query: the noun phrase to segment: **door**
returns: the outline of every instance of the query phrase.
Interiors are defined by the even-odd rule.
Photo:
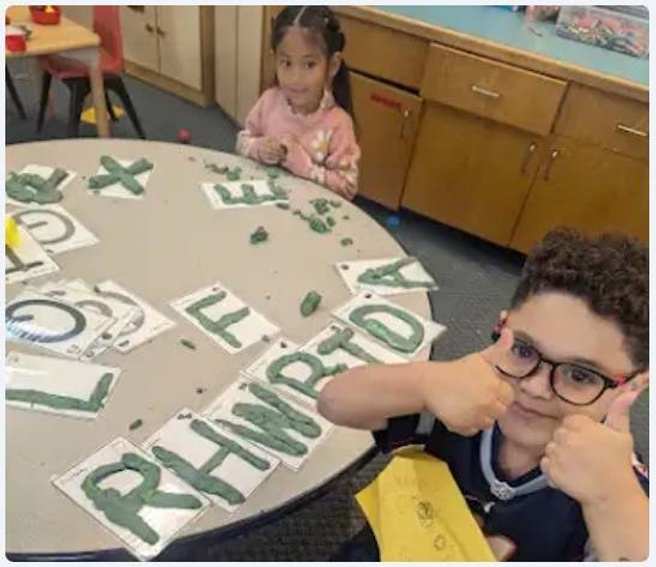
[[[411,164],[401,205],[418,213],[504,246],[508,245],[517,218],[537,169],[541,144],[541,137],[438,104],[428,103],[424,107]]]
[[[550,230],[560,226],[567,226],[589,234],[597,234],[603,232],[619,232],[640,238],[648,243],[649,202],[648,197],[648,164],[640,160],[561,136],[555,138],[549,149],[548,156],[543,162],[534,185],[531,190],[511,242],[511,247],[526,253]]]
[[[361,151],[359,193],[391,209],[395,210],[399,208],[421,109],[421,99],[414,95],[355,73],[350,73],[357,136]]]
[[[202,71],[200,11],[200,6],[180,5],[157,6],[157,32],[158,36],[161,74],[196,90],[202,90]]]
[[[122,6],[120,11],[121,17],[121,29],[123,37],[123,43],[124,59],[154,72],[159,72],[159,62],[156,31],[157,27],[157,15],[155,6]]]

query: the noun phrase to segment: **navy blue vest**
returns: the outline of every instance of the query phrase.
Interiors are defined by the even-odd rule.
[[[517,495],[508,500],[503,500],[503,491],[493,494],[481,464],[481,447],[483,432],[471,437],[464,437],[448,431],[444,425],[436,421],[427,435],[418,433],[419,415],[391,418],[387,429],[372,433],[378,446],[386,452],[408,444],[423,443],[427,452],[447,463],[455,480],[469,505],[498,560],[519,561],[579,561],[585,559],[588,534],[579,504],[561,491],[544,486],[524,495]],[[541,470],[537,468],[514,480],[506,479],[497,464],[497,458],[501,433],[496,425],[488,434],[491,438],[491,446],[487,458],[496,479],[510,486],[510,490],[520,487],[541,476]],[[636,471],[639,480],[648,495],[648,479]]]

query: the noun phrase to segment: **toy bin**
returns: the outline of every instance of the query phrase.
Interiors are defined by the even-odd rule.
[[[55,25],[60,23],[61,15],[61,8],[57,6],[30,6],[29,8],[32,20],[34,23],[44,25]]]
[[[556,26],[556,33],[563,37],[641,58],[647,58],[649,54],[649,27],[648,20],[628,12],[593,6],[562,6],[559,15]]]

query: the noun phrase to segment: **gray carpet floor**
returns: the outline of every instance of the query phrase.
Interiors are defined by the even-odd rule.
[[[435,344],[432,359],[447,359],[463,355],[488,343],[490,330],[500,310],[508,304],[524,260],[521,256],[408,212],[401,212],[390,219],[390,212],[364,199],[355,202],[392,233],[409,253],[417,256],[437,281],[439,290],[430,294],[434,319],[446,325],[449,330]],[[388,460],[380,454],[354,475],[336,482],[326,494],[300,509],[271,523],[225,541],[205,541],[185,547],[173,546],[161,556],[163,560],[220,561],[325,561],[339,544],[362,526],[364,519],[351,495],[374,478]],[[194,145],[225,151],[233,151],[237,126],[216,106],[203,109],[128,76],[126,83],[148,138],[161,141],[176,141],[179,128],[189,129]],[[6,102],[6,144],[66,137],[68,94],[62,84],[55,87],[55,116],[49,117],[42,132],[36,133],[38,86],[29,81],[26,67],[10,67],[27,111],[28,121],[19,120],[10,100]],[[648,396],[643,396],[635,406],[633,427],[638,449],[648,460]],[[113,137],[137,137],[126,116],[112,125]],[[95,136],[94,126],[82,125],[80,136]]]

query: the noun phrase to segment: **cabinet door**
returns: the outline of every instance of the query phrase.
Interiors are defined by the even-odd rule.
[[[237,38],[238,6],[222,6],[215,6],[214,14],[215,20],[215,87],[216,101],[227,114],[234,118],[237,111]]]
[[[160,62],[160,73],[185,85],[197,90],[202,90],[200,10],[199,6],[170,6],[157,6],[159,50]]]
[[[262,50],[261,55],[262,61],[261,68],[260,89],[261,93],[272,85],[276,70],[274,57],[270,47],[272,26],[273,21],[284,7],[282,6],[265,6],[264,9],[262,39]]]
[[[156,31],[157,27],[156,8],[152,6],[123,6],[120,11],[121,17],[121,29],[123,37],[123,48],[125,60],[155,72],[159,72],[159,62]]]
[[[400,203],[421,108],[421,98],[352,72],[351,77],[352,94],[357,135],[362,154],[360,165],[359,193],[389,208],[396,210]]]
[[[248,113],[259,97],[259,89],[261,70],[261,62],[264,11],[262,6],[238,6],[237,58],[237,75],[236,118],[239,123],[243,123]]]
[[[644,242],[648,241],[649,204],[648,199],[648,164],[643,161],[564,137],[557,137],[549,149],[548,155],[541,165],[536,181],[531,190],[511,242],[511,247],[527,253],[549,230],[561,226],[573,228],[588,234],[597,234],[603,232],[619,232],[641,238]]]
[[[403,206],[421,214],[502,245],[508,244],[519,213],[537,169],[541,144],[540,137],[438,104],[426,103],[420,124],[415,147],[402,202]]]

